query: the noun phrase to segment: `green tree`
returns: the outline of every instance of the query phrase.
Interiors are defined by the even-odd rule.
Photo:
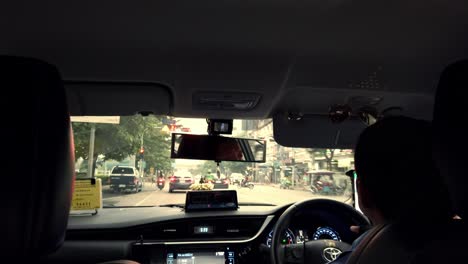
[[[96,162],[99,155],[103,155],[103,160],[114,160],[121,161],[133,153],[131,144],[129,142],[130,135],[123,133],[122,132],[118,125],[109,124],[73,123],[75,150],[75,156],[78,160],[80,157],[88,161],[89,149],[89,140],[91,128],[94,124],[95,128],[95,139],[93,161],[93,173],[96,166]]]
[[[247,171],[247,167],[252,166],[252,163],[246,162],[236,162],[224,161],[219,163],[220,172],[228,177],[229,177],[231,173],[240,173],[245,174],[245,171]],[[207,175],[210,171],[213,175],[215,173],[217,169],[217,165],[215,161],[205,161],[204,163],[198,164],[196,168],[191,169],[190,172],[194,175]]]
[[[314,158],[315,158],[318,156],[323,156],[325,159],[327,170],[331,170],[332,168],[332,162],[334,157],[335,149],[325,149],[319,148],[321,149],[309,149],[307,150],[310,156]]]
[[[192,174],[193,175],[199,175],[203,176],[208,174],[209,172],[214,173],[215,173],[217,169],[217,165],[216,162],[212,161],[205,161],[202,163],[197,165],[196,168],[191,169],[190,171]],[[223,169],[222,164],[221,162],[220,167],[221,173],[223,173]]]
[[[160,117],[152,116],[145,117],[137,115],[138,116],[124,116],[120,118],[120,124],[100,124],[78,123],[73,123],[75,146],[75,152],[76,158],[82,157],[84,159],[88,159],[89,143],[89,134],[92,126],[94,125],[96,129],[95,136],[94,163],[95,165],[98,155],[102,155],[104,160],[114,160],[121,161],[131,155],[137,155],[142,143],[145,149],[145,153],[144,158],[148,167],[154,167],[160,170],[168,171],[171,169],[170,150],[170,135],[161,131],[163,126]]]
[[[226,161],[228,162],[222,162],[221,164],[223,165],[225,172],[228,176],[232,173],[240,173],[245,174],[245,170],[246,171],[249,169],[246,167],[253,167],[253,163],[247,162],[232,162]]]
[[[137,153],[142,144],[145,150],[144,155],[144,159],[147,165],[147,168],[152,167],[158,170],[166,171],[167,172],[171,170],[170,147],[171,146],[170,135],[162,131],[163,126],[162,118],[151,115],[146,117],[140,116],[121,117],[121,124],[123,129],[127,134],[131,135],[130,139],[131,145],[132,143],[134,153]]]

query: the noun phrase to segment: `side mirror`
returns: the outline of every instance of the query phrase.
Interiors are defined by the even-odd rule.
[[[357,174],[355,170],[350,170],[346,172],[345,175],[349,176],[351,179],[353,194],[354,202],[354,208],[362,213],[362,212],[359,207],[359,199],[358,195],[356,182],[357,178]]]

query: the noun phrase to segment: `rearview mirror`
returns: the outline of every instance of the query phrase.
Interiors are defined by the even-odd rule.
[[[220,136],[200,135],[173,133],[172,135],[171,158],[178,159],[193,159],[202,160],[225,161],[259,162],[265,162],[266,154],[266,141],[262,140],[226,137]]]

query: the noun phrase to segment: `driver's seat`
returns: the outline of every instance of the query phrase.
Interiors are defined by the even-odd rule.
[[[347,263],[447,263],[468,263],[467,244],[468,227],[465,220],[449,220],[444,224],[432,225],[424,223],[416,223],[412,225],[391,224],[374,227],[362,241],[350,257]],[[445,69],[441,76],[435,102],[434,124],[435,138],[434,151],[436,160],[442,175],[441,184],[446,183],[452,196],[452,200],[455,206],[455,213],[466,219],[468,215],[467,195],[465,191],[468,187],[466,173],[464,166],[466,157],[466,148],[468,144],[466,125],[468,121],[465,109],[466,101],[465,92],[468,87],[468,61],[463,61],[451,65]],[[438,199],[438,197],[428,197],[427,202],[431,203],[431,199]]]
[[[447,224],[435,226],[423,223],[416,225],[409,225],[391,224],[374,227],[362,241],[350,257],[347,263],[359,264],[370,263],[388,264],[403,263],[467,263],[466,245],[466,238],[462,233],[466,233],[466,225],[462,222],[458,220]]]

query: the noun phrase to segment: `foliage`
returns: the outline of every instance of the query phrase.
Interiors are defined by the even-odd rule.
[[[249,169],[247,168],[252,166],[252,163],[246,162],[235,162],[223,161],[225,162],[220,162],[219,167],[221,174],[228,176],[228,178],[231,173],[238,173],[245,174],[245,172]],[[217,166],[216,162],[212,161],[206,161],[196,166],[197,167],[190,170],[190,172],[194,175],[206,175],[210,173],[210,171],[213,175],[217,170]]]
[[[244,175],[247,170],[248,172],[248,167],[253,167],[253,163],[247,162],[224,162],[221,164],[223,164],[226,174],[229,175],[232,173],[240,173]]]
[[[75,146],[75,152],[76,158],[82,157],[84,159],[88,159],[89,143],[90,132],[93,125],[95,126],[94,162],[96,162],[98,155],[103,156],[102,161],[107,160],[112,160],[121,161],[132,155],[136,155],[143,144],[145,150],[144,157],[148,168],[153,167],[159,170],[169,171],[171,169],[170,150],[170,135],[161,131],[163,125],[160,117],[152,116],[143,117],[144,116],[124,116],[120,118],[120,124],[101,124],[79,123],[73,123]]]
[[[107,175],[95,175],[96,178],[100,178],[103,186],[105,185],[109,185],[109,176]]]
[[[81,157],[86,160],[88,159],[89,149],[89,140],[91,128],[94,124],[95,130],[94,159],[96,159],[99,154],[102,154],[106,160],[112,159],[120,161],[124,159],[132,153],[132,147],[129,141],[129,135],[120,129],[119,125],[109,124],[73,123],[74,138],[75,146],[75,157],[77,158]]]
[[[203,163],[199,164],[194,168],[190,169],[190,173],[192,173],[192,175],[199,175],[204,176],[210,173],[212,173],[216,172],[217,168],[217,166],[216,162],[212,161],[204,161]],[[220,165],[221,174],[222,172],[223,174],[222,165],[221,167],[222,162]]]
[[[332,162],[334,157],[335,149],[324,149],[320,148],[322,149],[309,149],[307,150],[310,156],[321,156],[325,157],[326,164],[327,166],[327,170],[331,170],[332,168]]]
[[[132,116],[130,117],[121,117],[121,123],[127,133],[131,135],[130,140],[132,143],[134,153],[138,152],[143,141],[144,151],[144,160],[146,163],[146,168],[148,171],[150,167],[154,167],[156,170],[171,171],[170,146],[171,146],[170,135],[162,131],[163,125],[160,117],[152,116],[142,117],[144,116]]]

